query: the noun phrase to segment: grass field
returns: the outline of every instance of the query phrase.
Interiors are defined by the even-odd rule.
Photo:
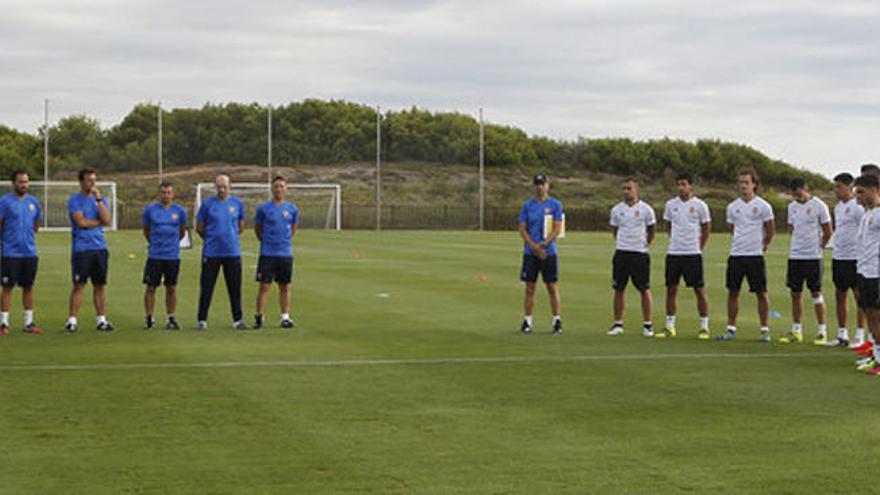
[[[853,372],[851,352],[805,345],[786,347],[758,343],[754,298],[745,299],[739,341],[723,343],[696,341],[693,295],[682,290],[679,338],[667,342],[641,338],[635,293],[628,297],[627,333],[614,339],[603,335],[610,322],[610,235],[570,233],[560,248],[565,335],[550,337],[546,292],[539,291],[534,336],[519,335],[522,285],[517,281],[521,253],[516,233],[304,231],[298,240],[293,314],[300,328],[243,332],[231,330],[224,286],[219,282],[207,333],[193,331],[197,298],[198,250],[184,251],[178,313],[185,331],[143,330],[141,273],[145,249],[140,234],[129,231],[108,234],[112,255],[108,315],[120,330],[107,334],[93,330],[94,312],[85,305],[76,335],[63,334],[69,284],[68,235],[40,233],[41,265],[38,279],[37,316],[45,335],[22,335],[18,291],[12,316],[14,333],[0,341],[0,493],[822,493],[871,493],[880,419],[880,381]],[[723,273],[729,238],[718,234],[711,239],[706,265],[711,298],[713,333],[724,329]],[[787,330],[789,305],[782,281],[788,238],[780,235],[774,243],[769,261],[772,308],[787,316],[771,321],[775,337]],[[256,245],[251,232],[245,235],[245,315],[254,314]],[[655,245],[652,282],[660,288],[664,236]],[[655,322],[662,324],[663,295],[655,290]],[[278,315],[274,291],[269,316],[274,323]],[[814,319],[808,314],[807,335],[812,338]]]

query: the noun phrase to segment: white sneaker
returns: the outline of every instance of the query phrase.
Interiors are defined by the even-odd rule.
[[[654,337],[654,332],[652,327],[643,327],[642,333],[643,337]]]
[[[858,340],[855,340],[851,341],[848,347],[852,349],[863,346],[866,342],[862,339]]]
[[[624,333],[624,330],[622,326],[618,325],[614,325],[610,330],[606,332],[607,337],[608,336],[615,336],[620,335]]]
[[[849,345],[849,341],[845,339],[837,338],[834,339],[830,341],[829,341],[825,344],[823,344],[827,347],[848,347]]]

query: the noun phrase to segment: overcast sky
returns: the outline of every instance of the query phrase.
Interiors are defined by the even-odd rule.
[[[880,159],[877,133],[880,122],[880,1],[740,0],[736,2],[619,0],[546,1],[434,1],[400,0],[346,2],[331,0],[299,1],[16,1],[0,0],[0,123],[33,133],[41,123],[43,98],[52,100],[52,122],[62,115],[82,112],[99,118],[105,127],[117,123],[137,102],[160,101],[167,107],[197,107],[206,102],[254,102],[280,104],[305,98],[342,99],[394,109],[415,105],[432,110],[453,110],[475,114],[482,105],[490,122],[519,126],[531,134],[561,138],[623,136],[638,138],[716,138],[749,144],[779,159],[826,174]]]

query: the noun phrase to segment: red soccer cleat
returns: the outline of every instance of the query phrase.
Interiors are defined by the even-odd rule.
[[[873,345],[873,344],[869,342],[865,342],[865,343],[859,346],[852,348],[853,352],[859,353],[863,352],[863,351],[872,349]]]
[[[0,325],[0,335],[6,336],[9,335],[9,326],[5,324],[1,324],[3,325]]]

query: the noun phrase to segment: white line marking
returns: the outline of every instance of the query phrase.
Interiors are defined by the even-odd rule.
[[[0,366],[0,372],[25,371],[59,371],[104,370],[169,369],[290,367],[344,367],[367,366],[433,365],[468,364],[542,363],[588,362],[595,361],[687,360],[710,359],[758,359],[781,358],[819,357],[840,356],[836,353],[814,352],[803,352],[793,354],[759,353],[700,353],[692,354],[670,353],[610,355],[542,356],[480,357],[409,359],[367,359],[331,360],[256,361],[209,362],[197,363],[143,363],[87,364],[7,365]]]

